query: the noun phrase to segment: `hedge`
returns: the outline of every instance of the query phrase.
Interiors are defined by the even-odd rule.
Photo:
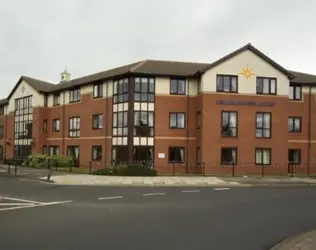
[[[157,175],[157,171],[155,169],[149,168],[145,166],[133,164],[129,165],[118,165],[110,168],[95,170],[97,171],[92,172],[92,174],[97,175],[104,175],[123,176],[155,176]]]

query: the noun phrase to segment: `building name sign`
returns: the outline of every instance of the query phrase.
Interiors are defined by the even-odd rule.
[[[273,107],[277,104],[274,102],[257,102],[253,101],[235,100],[218,100],[217,99],[216,104],[221,105],[235,105],[252,106],[258,106],[269,107]]]

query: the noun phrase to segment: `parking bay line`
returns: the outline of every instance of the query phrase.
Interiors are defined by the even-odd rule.
[[[199,190],[183,190],[180,192],[185,193],[196,193],[201,191]]]
[[[146,193],[148,194],[143,194],[143,196],[155,196],[160,195],[164,195],[167,193]]]
[[[35,201],[22,199],[14,198],[6,197],[2,196],[1,198],[0,196],[0,200],[7,200],[16,201],[30,203],[37,204],[41,204],[44,202],[39,202]]]
[[[230,188],[214,188],[215,191],[221,191],[230,190]]]

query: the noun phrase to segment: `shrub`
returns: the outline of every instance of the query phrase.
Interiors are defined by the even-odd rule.
[[[62,168],[67,168],[74,167],[74,163],[72,157],[66,156],[68,157],[62,156],[48,156],[47,158],[51,167]]]
[[[40,168],[44,167],[47,155],[43,155],[37,154],[39,155],[31,155],[26,158],[23,162],[22,165],[27,167],[34,168]],[[14,159],[13,160],[14,162]]]
[[[145,166],[133,164],[129,165],[124,165],[120,164],[110,168],[97,170],[92,173],[92,174],[97,175],[105,175],[124,176],[156,176],[157,174],[156,170],[154,169],[149,168]]]
[[[25,160],[24,161],[22,165],[27,167],[34,168],[41,168],[50,166],[51,167],[64,168],[68,168],[74,166],[73,161],[71,157],[55,156],[51,156],[36,154],[38,155],[31,155]]]

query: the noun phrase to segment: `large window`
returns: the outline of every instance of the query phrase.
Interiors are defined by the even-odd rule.
[[[29,142],[25,140],[28,139],[32,139],[32,134],[33,126],[32,128],[33,123],[32,118],[32,96],[29,96],[21,98],[15,100],[15,113],[14,122],[15,120],[14,127],[14,137],[17,141],[14,143],[17,145],[21,145],[21,147],[26,145]],[[17,149],[17,152],[28,152],[28,149]],[[22,155],[25,156],[27,155]]]
[[[135,111],[134,114],[134,136],[141,137],[147,137],[154,136],[154,112],[150,111]]]
[[[59,146],[54,145],[50,145],[49,148],[49,155],[52,156],[58,156],[60,153]]]
[[[182,163],[185,161],[185,148],[183,147],[169,147],[169,162],[173,162]]]
[[[93,114],[92,117],[92,128],[95,129],[102,129],[103,127],[103,114]]]
[[[289,87],[289,99],[292,100],[302,100],[302,87],[297,85],[294,85]]]
[[[182,113],[176,113],[172,112],[170,113],[169,114],[169,127],[172,128],[178,128],[182,129],[185,128],[185,113],[181,112]]]
[[[80,117],[71,117],[69,120],[69,137],[80,137]]]
[[[257,113],[256,114],[256,137],[259,138],[271,138],[271,113],[263,112],[259,112]]]
[[[170,94],[175,95],[185,95],[186,93],[186,81],[183,79],[171,79],[170,82]]]
[[[113,99],[113,103],[118,103],[127,102],[129,98],[129,90],[128,85],[129,83],[128,78],[124,78],[126,79],[117,80],[119,81],[114,81],[114,90]]]
[[[230,164],[236,165],[237,163],[237,148],[221,148],[221,164],[226,165],[232,165]]]
[[[93,87],[93,98],[98,98],[103,97],[103,84],[101,83],[97,84],[96,83]]]
[[[259,94],[267,94],[274,95],[276,94],[277,82],[276,78],[269,78],[261,77],[257,77],[256,93]]]
[[[217,75],[216,91],[219,92],[229,92],[236,93],[238,90],[238,78],[237,76],[225,75]]]
[[[271,149],[269,148],[256,148],[255,151],[255,164],[258,165],[270,165],[271,163]]]
[[[59,132],[60,130],[60,120],[58,119],[54,119],[53,122],[53,132]]]
[[[221,135],[223,136],[232,137],[236,137],[237,135],[237,112],[235,111],[222,111],[222,116],[221,131]]]
[[[155,82],[154,78],[140,78],[136,77],[135,80],[135,87],[134,100],[138,102],[154,102],[155,86]]]
[[[301,163],[301,150],[299,149],[289,149],[288,152],[288,160],[289,164],[300,165]]]
[[[70,102],[76,102],[80,101],[80,88],[76,88],[78,89],[71,89],[69,92],[69,98]]]
[[[301,117],[289,117],[288,120],[288,132],[293,132],[297,133],[301,132]]]
[[[113,115],[113,136],[127,136],[128,134],[128,113],[127,111],[124,111],[120,112],[114,112]]]
[[[98,146],[92,146],[92,160],[95,161],[101,161],[102,159],[102,146],[100,145],[96,145]]]

